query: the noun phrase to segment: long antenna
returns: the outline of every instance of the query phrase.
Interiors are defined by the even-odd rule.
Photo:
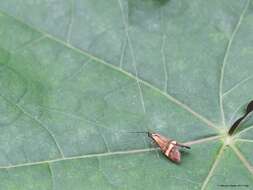
[[[144,131],[141,132],[139,131],[135,132],[127,132],[130,133],[146,133],[146,134],[150,132]]]
[[[135,132],[127,132],[130,133],[143,133],[148,135],[148,137],[151,137],[151,133],[147,131],[137,131]]]

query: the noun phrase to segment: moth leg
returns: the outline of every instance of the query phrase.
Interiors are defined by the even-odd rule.
[[[191,149],[191,147],[183,144],[177,143],[176,145],[180,147],[187,148],[187,149]]]
[[[156,146],[157,148],[157,144],[153,141],[152,140],[150,144],[153,146]]]
[[[156,157],[160,159],[160,148],[158,149],[159,146],[157,145],[155,141],[151,141],[150,146],[150,148],[157,148],[155,149]]]
[[[145,137],[142,138],[144,143],[145,147],[150,147],[149,144],[148,145],[145,139]]]
[[[160,159],[162,159],[160,157],[160,153],[158,149],[155,150],[157,158]]]

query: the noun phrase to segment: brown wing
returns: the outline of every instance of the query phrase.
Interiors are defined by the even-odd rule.
[[[159,147],[160,147],[162,151],[165,151],[169,142],[169,139],[166,138],[156,133],[153,133],[151,137]]]

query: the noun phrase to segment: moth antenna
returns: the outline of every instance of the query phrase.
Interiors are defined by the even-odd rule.
[[[149,132],[143,131],[138,131],[136,132],[127,132],[130,133],[146,133],[147,134]]]
[[[130,133],[143,133],[148,135],[148,137],[151,137],[151,133],[147,131],[138,131],[136,132],[127,132]]]

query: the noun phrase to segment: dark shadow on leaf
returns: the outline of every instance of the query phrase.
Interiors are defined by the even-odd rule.
[[[235,122],[231,127],[229,130],[228,134],[230,135],[234,135],[232,134],[239,128],[241,123],[246,119],[247,119],[247,116],[250,115],[250,114],[253,110],[253,101],[250,101],[247,106],[245,110],[245,114],[237,120]]]
[[[189,156],[190,155],[190,151],[185,149],[180,149],[181,155],[182,157]]]

